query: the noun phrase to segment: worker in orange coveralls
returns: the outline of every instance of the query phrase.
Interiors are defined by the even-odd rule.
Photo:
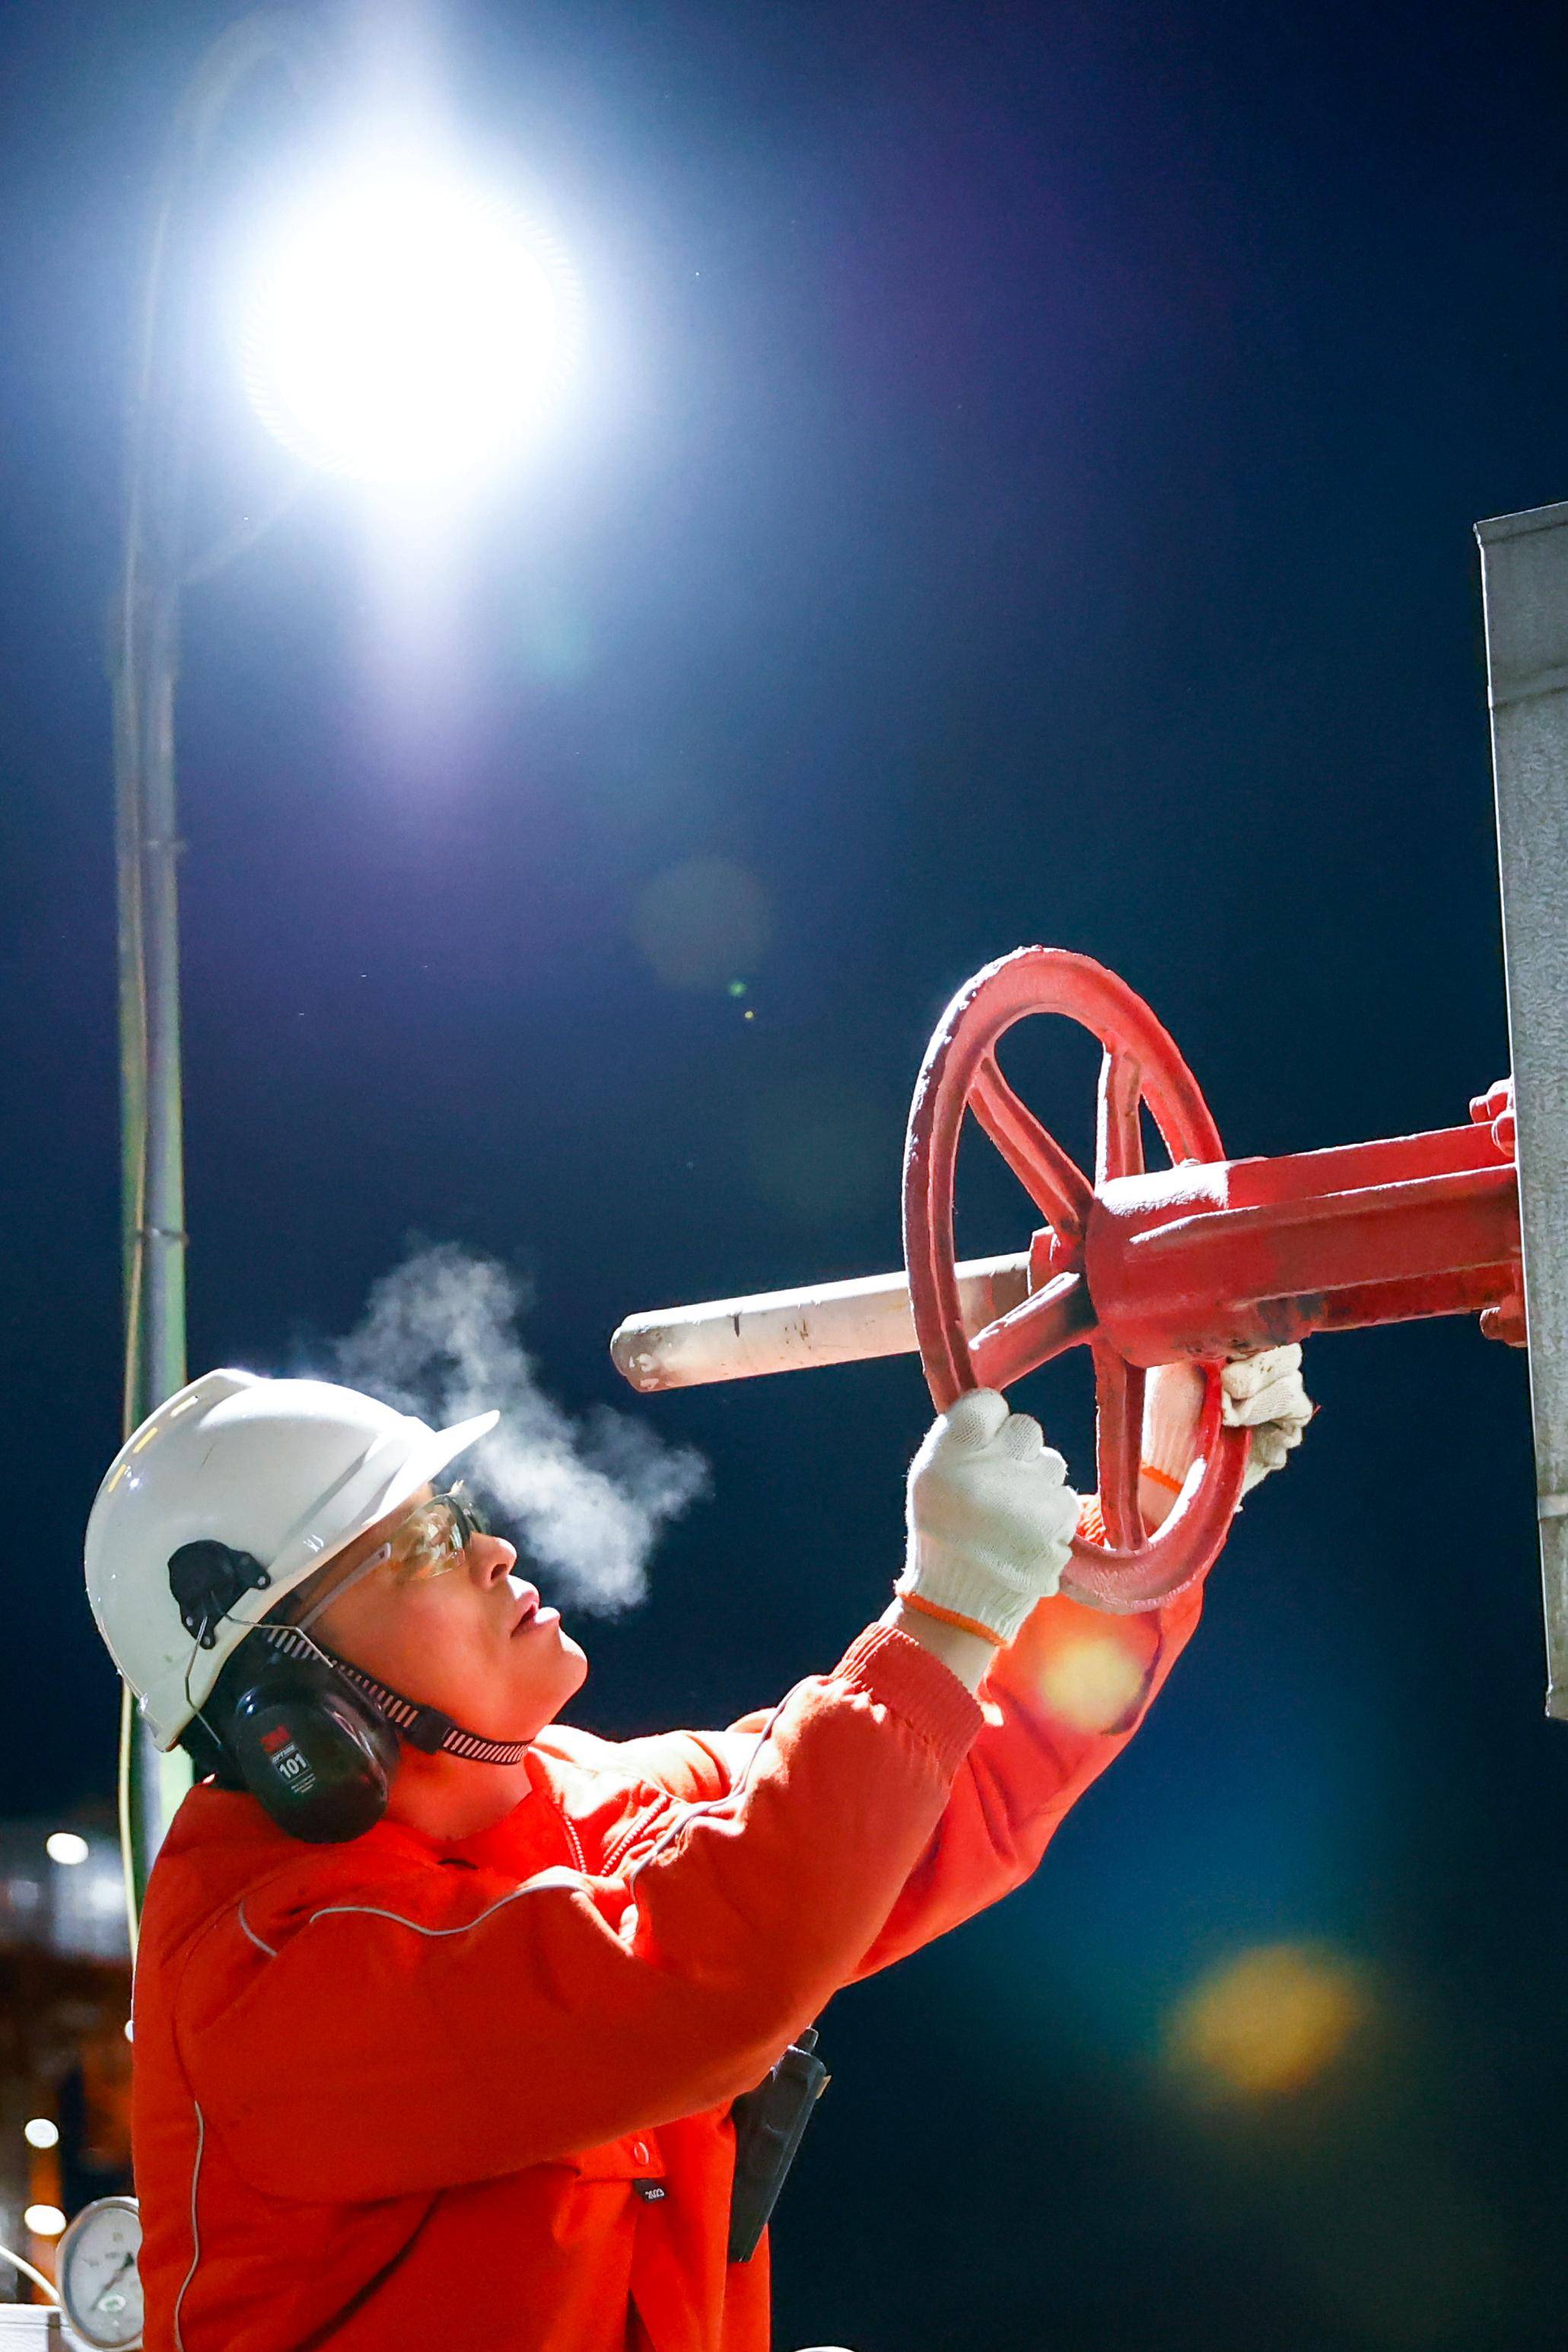
[[[907,1562],[889,1607],[834,1666],[728,1730],[607,1742],[557,1720],[585,1678],[585,1655],[461,1496],[434,1483],[496,1415],[440,1432],[343,1387],[212,1372],[162,1405],[125,1446],[100,1487],[87,1537],[89,1589],[100,1629],[162,1746],[184,1742],[205,1777],[184,1799],[151,1874],[136,1972],[134,2136],[149,2352],[765,2352],[769,2337],[767,2252],[727,2260],[737,2099],[756,2087],[839,1988],[925,1944],[1027,1879],[1067,1810],[1126,1742],[1197,1620],[1197,1591],[1143,1616],[1104,1617],[1054,1594],[1082,1508],[1035,1423],[979,1391],[936,1420],[909,1474]],[[1295,1349],[1228,1366],[1225,1416],[1254,1427],[1249,1481],[1280,1465],[1310,1416]],[[1181,1367],[1151,1380],[1142,1496],[1151,1524],[1167,1512],[1193,1454],[1202,1377]]]

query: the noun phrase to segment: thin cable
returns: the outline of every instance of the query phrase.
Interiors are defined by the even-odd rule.
[[[33,2283],[43,2289],[56,2305],[63,2307],[61,2296],[58,2290],[47,2275],[26,2260],[0,2242],[0,2259],[8,2263]]]
[[[134,1844],[132,1812],[131,1764],[136,1730],[135,1701],[129,1684],[121,1683],[117,1780],[117,1818],[122,1865],[122,1889],[126,1908],[130,1957],[134,1969],[139,1944],[140,1915],[132,1861]]]

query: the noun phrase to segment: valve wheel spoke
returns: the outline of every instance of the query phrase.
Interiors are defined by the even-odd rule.
[[[1145,1373],[1103,1345],[1094,1349],[1097,1412],[1096,1425],[1097,1472],[1102,1516],[1109,1542],[1119,1550],[1133,1550],[1145,1540],[1139,1498],[1142,1433]]]
[[[1113,1179],[1144,1171],[1145,1160],[1140,1114],[1143,1073],[1141,1064],[1132,1054],[1107,1049],[1103,1055],[1099,1080],[1096,1152],[1096,1186]]]
[[[1092,1310],[1082,1274],[1069,1269],[971,1338],[968,1348],[977,1385],[999,1390],[1091,1336],[1093,1325]]]
[[[993,1053],[985,1055],[969,1092],[968,1108],[1042,1215],[1064,1241],[1081,1242],[1092,1197],[1092,1189],[1081,1170],[1020,1100],[1002,1075]]]

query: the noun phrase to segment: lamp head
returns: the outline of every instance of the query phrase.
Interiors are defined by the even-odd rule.
[[[242,367],[252,401],[267,425],[298,456],[328,470],[381,484],[444,487],[494,475],[524,452],[543,426],[572,362],[577,309],[574,276],[558,242],[517,207],[476,184],[444,158],[372,151],[308,186],[272,214],[256,247],[241,300]]]

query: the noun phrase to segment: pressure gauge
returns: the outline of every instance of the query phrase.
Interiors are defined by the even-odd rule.
[[[137,2261],[142,2237],[139,2210],[135,2199],[115,2196],[96,2200],[78,2213],[60,2240],[57,2273],[67,2323],[73,2336],[90,2352],[130,2352],[142,2344],[143,2302]]]

